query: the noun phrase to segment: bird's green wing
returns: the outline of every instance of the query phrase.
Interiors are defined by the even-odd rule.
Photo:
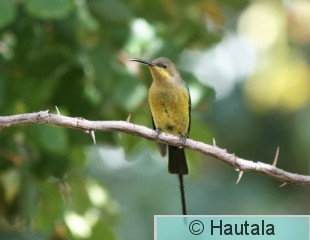
[[[184,86],[186,89],[188,93],[189,100],[188,105],[188,109],[189,113],[188,111],[189,119],[189,124],[187,134],[187,138],[189,135],[189,134],[191,126],[191,98],[189,88],[186,82],[184,80]]]

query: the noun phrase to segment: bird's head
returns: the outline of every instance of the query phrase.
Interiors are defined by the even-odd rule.
[[[141,63],[149,66],[152,76],[154,81],[158,81],[162,83],[167,83],[171,82],[172,83],[176,81],[181,81],[181,80],[180,76],[175,66],[172,61],[171,62],[168,58],[162,57],[160,57],[150,62],[145,60],[139,59],[130,59],[130,61],[133,61]]]

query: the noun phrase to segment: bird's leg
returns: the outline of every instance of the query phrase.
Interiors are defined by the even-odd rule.
[[[156,128],[155,131],[155,137],[158,139],[162,134],[162,129],[158,128]]]

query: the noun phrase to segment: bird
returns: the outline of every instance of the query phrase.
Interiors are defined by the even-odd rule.
[[[164,57],[160,57],[152,61],[148,61],[137,58],[132,58],[128,60],[144,64],[149,67],[153,80],[149,90],[148,99],[151,111],[153,128],[158,136],[163,132],[179,136],[183,144],[189,136],[191,121],[191,101],[189,89],[187,83],[183,80],[174,63],[169,59]],[[187,215],[184,185],[183,180],[183,176],[189,173],[184,148],[170,145],[168,145],[168,171],[172,174],[177,174],[178,176],[181,196],[182,210],[183,215]],[[167,144],[158,143],[159,153],[164,157],[167,153]]]

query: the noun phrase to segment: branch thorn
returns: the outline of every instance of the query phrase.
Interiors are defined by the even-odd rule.
[[[216,147],[217,147],[215,138],[213,138],[213,146]]]
[[[55,106],[57,114],[57,115],[61,115],[59,110],[57,106]]]
[[[277,147],[276,155],[275,156],[272,166],[274,166],[274,168],[277,164],[278,159],[279,155],[279,147]]]
[[[131,117],[131,113],[129,113],[128,118],[127,116],[126,122],[130,123]]]
[[[93,130],[89,130],[89,132],[95,145],[96,145],[95,131]]]
[[[239,183],[243,175],[244,171],[238,169],[239,172],[238,177],[236,183],[237,185]]]

